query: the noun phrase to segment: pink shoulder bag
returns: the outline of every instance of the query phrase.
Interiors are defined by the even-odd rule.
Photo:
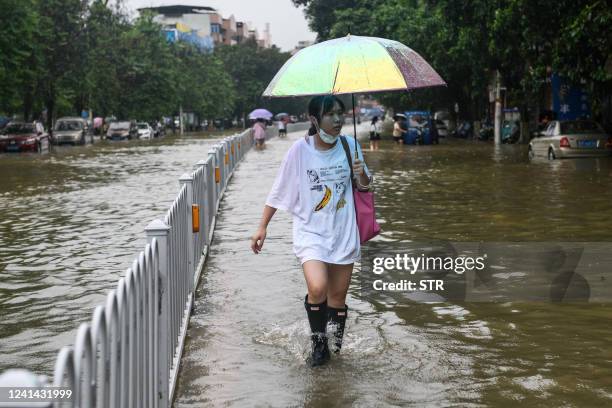
[[[359,191],[354,184],[354,175],[352,165],[352,160],[347,140],[344,136],[339,136],[347,157],[351,174],[351,183],[353,186],[353,193],[356,215],[356,219],[360,237],[360,241],[362,244],[368,241],[380,233],[381,228],[376,221],[375,207],[374,202],[374,194],[370,191]]]

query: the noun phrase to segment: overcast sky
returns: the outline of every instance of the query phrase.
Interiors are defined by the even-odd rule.
[[[309,29],[302,10],[295,7],[291,0],[162,0],[125,0],[126,6],[132,10],[142,7],[179,4],[209,6],[217,9],[222,16],[226,18],[233,14],[237,21],[251,22],[262,35],[266,22],[270,23],[272,42],[285,51],[292,50],[300,40],[314,40],[316,35]]]

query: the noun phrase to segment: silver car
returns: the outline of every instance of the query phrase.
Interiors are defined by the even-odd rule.
[[[93,143],[93,134],[90,130],[87,121],[78,117],[64,117],[58,119],[53,130],[52,137],[53,143],[58,144],[70,143],[71,144],[80,144]]]
[[[569,120],[565,121],[551,121],[546,128],[543,133],[531,140],[528,149],[529,158],[531,159],[539,156],[546,157],[550,160],[561,158],[596,157],[607,156],[612,153],[612,139],[607,135],[600,125],[593,121],[589,120]]]

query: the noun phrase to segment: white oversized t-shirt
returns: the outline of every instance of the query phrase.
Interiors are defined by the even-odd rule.
[[[310,259],[336,264],[351,264],[360,258],[360,240],[356,221],[349,166],[345,151],[340,140],[329,150],[315,150],[313,136],[309,136],[309,144],[304,137],[294,143],[284,158],[273,186],[266,200],[266,205],[292,213],[293,217],[293,249],[302,264]],[[355,141],[353,137],[346,137],[352,158],[355,157]],[[362,149],[358,144],[358,157],[363,161]],[[371,175],[363,162],[366,174]]]

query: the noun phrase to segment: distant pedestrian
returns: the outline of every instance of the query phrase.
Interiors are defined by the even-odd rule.
[[[278,128],[278,134],[279,138],[283,137],[287,135],[287,125],[284,117],[280,119],[277,124]]]
[[[257,118],[252,128],[253,132],[253,136],[255,141],[256,146],[255,146],[258,151],[264,148],[266,132],[266,128],[265,119]]]
[[[403,142],[403,138],[402,140],[403,133],[407,132],[407,129],[405,127],[405,122],[401,116],[395,116],[394,121],[393,134],[392,134],[394,142],[397,144],[402,144]]]
[[[379,116],[374,116],[371,122],[370,131],[370,150],[379,150],[379,141],[381,140],[382,124],[378,117]]]

